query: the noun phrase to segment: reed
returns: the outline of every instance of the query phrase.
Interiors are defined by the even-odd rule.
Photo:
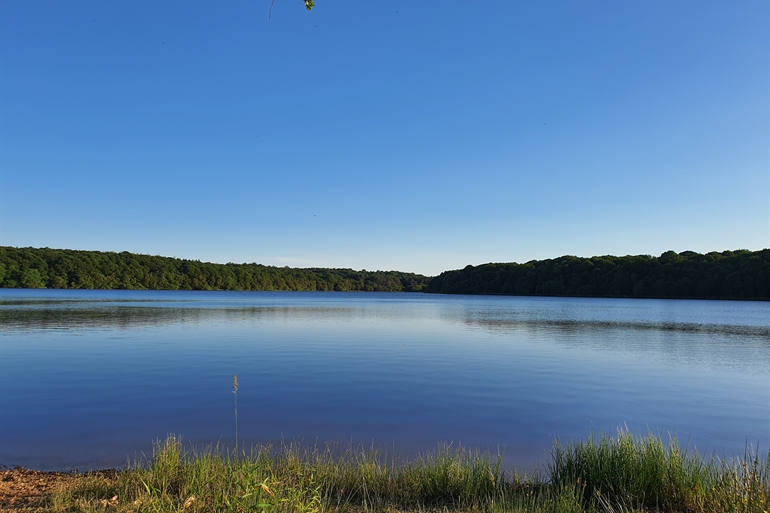
[[[260,446],[240,458],[216,445],[199,451],[173,436],[156,443],[152,459],[134,463],[113,478],[83,478],[76,486],[55,494],[50,503],[50,512],[120,511],[125,512],[226,512],[269,511],[298,513],[396,511],[470,511],[502,513],[630,513],[673,512],[682,513],[766,513],[770,504],[770,456],[761,460],[753,449],[742,458],[724,461],[681,450],[674,438],[665,443],[659,435],[637,438],[623,430],[616,437],[600,436],[566,444],[555,442],[545,472],[527,477],[503,469],[500,458],[459,447],[445,446],[407,462],[371,448],[328,445],[322,448],[296,445]]]
[[[234,374],[233,378],[232,391],[234,398],[235,423],[235,452],[237,456],[239,449],[238,440],[238,416],[237,397],[238,385],[237,374]]]

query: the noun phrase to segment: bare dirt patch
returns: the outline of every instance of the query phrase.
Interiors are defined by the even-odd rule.
[[[31,470],[20,467],[13,468],[0,468],[0,512],[36,512],[45,510],[48,497],[55,491],[75,484],[77,480],[88,474],[72,472],[51,472]],[[109,473],[114,478],[115,471],[102,471],[98,473]]]

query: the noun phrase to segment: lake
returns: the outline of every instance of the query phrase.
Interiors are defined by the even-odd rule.
[[[34,290],[0,289],[0,464],[42,469],[88,469],[124,466],[128,459],[151,453],[152,441],[173,432],[191,443],[234,445],[235,429],[232,378],[237,372],[240,445],[286,441],[359,443],[385,448],[406,458],[449,442],[502,454],[506,464],[529,470],[543,459],[555,436],[566,441],[625,427],[636,433],[675,433],[682,444],[724,457],[742,453],[748,444],[766,451],[770,442],[770,302],[429,295],[414,293],[354,293]]]

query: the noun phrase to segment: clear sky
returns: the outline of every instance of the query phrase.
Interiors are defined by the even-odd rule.
[[[134,252],[212,261],[413,271],[430,275],[471,264],[589,255],[659,254],[667,249],[703,251],[770,247],[770,4],[765,0],[719,1],[458,1],[405,1],[317,0],[316,9],[307,13],[301,0],[276,0],[270,23],[270,0],[0,1],[0,245]]]

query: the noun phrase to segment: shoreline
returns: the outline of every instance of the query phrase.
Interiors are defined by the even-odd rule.
[[[770,453],[761,456],[748,448],[744,457],[727,461],[681,449],[675,437],[665,443],[658,434],[639,438],[624,430],[614,436],[600,435],[573,442],[554,441],[544,472],[527,476],[502,469],[498,459],[471,450],[447,447],[402,464],[374,450],[359,447],[340,453],[296,446],[261,447],[249,454],[223,451],[214,447],[203,451],[187,448],[174,436],[156,444],[152,459],[123,468],[81,472],[36,471],[20,467],[0,469],[0,510],[12,512],[49,511],[53,513],[117,511],[273,511],[310,513],[376,511],[398,512],[469,511],[497,513],[604,513],[620,511],[628,513],[703,513],[725,511],[764,513],[770,508]]]

